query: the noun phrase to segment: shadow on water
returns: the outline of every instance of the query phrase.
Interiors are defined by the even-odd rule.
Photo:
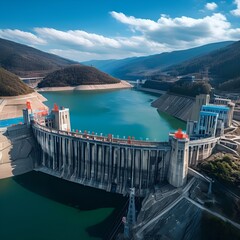
[[[19,176],[15,176],[13,179],[19,184],[23,187],[37,194],[49,199],[74,208],[80,211],[87,211],[99,209],[104,208],[114,208],[113,212],[103,221],[93,226],[88,227],[85,229],[91,237],[95,237],[103,239],[109,239],[109,235],[112,235],[112,230],[122,217],[126,213],[128,198],[118,194],[106,192],[102,190],[84,186],[51,176],[43,173],[33,171]]]
[[[32,196],[26,198],[26,203],[23,202],[22,209],[27,207],[33,211],[29,216],[21,216],[21,210],[14,213],[14,224],[20,219],[33,227],[30,233],[18,233],[19,237],[37,234],[36,233],[37,226],[44,217],[43,211],[49,212],[43,208],[49,205],[40,199],[42,197],[75,209],[79,210],[79,216],[74,215],[71,210],[65,210],[65,207],[61,208],[60,214],[66,214],[66,217],[73,216],[72,221],[64,220],[68,229],[67,233],[78,224],[80,229],[74,232],[74,238],[85,239],[86,235],[82,238],[81,233],[84,231],[89,237],[86,239],[108,239],[116,225],[122,227],[121,220],[126,213],[128,198],[121,195],[107,192],[98,189],[87,187],[61,179],[39,172],[31,171],[39,153],[32,136],[31,131],[23,126],[10,127],[3,135],[11,146],[5,151],[9,156],[9,162],[13,168],[9,170],[14,175],[13,180],[24,189],[35,194],[37,199],[33,198],[34,202],[31,202]],[[57,227],[55,227],[53,222],[57,217],[55,209],[51,210],[46,218],[49,223],[44,224],[53,226],[53,229],[48,228],[41,232],[47,239],[52,239],[52,234],[56,233]],[[9,204],[17,204],[16,200],[19,198],[22,199],[22,193],[19,189],[14,187],[14,196],[10,197]],[[62,239],[64,235],[60,237],[58,232],[56,236]],[[12,211],[11,207],[5,208]],[[6,216],[5,210],[2,216]],[[38,207],[35,212],[36,203]],[[9,225],[4,225],[7,229]],[[69,224],[75,224],[71,227]],[[65,218],[61,215],[60,218]],[[31,218],[31,224],[29,221]],[[79,218],[79,223],[77,222]],[[11,234],[15,236],[12,232]]]

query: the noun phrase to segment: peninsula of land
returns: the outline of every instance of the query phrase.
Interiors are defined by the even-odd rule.
[[[61,91],[78,90],[82,91],[95,90],[106,90],[113,89],[130,88],[133,86],[126,81],[122,81],[96,69],[97,68],[82,65],[78,64],[79,65],[73,65],[51,73],[44,78],[38,85],[38,91]]]

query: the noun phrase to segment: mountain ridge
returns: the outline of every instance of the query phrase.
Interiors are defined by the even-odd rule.
[[[200,56],[215,50],[220,49],[233,43],[233,41],[227,41],[223,42],[215,43],[205,45],[198,47],[185,50],[181,50],[170,52],[164,52],[164,53],[147,56],[127,58],[118,60],[97,60],[82,62],[81,63],[85,65],[92,65],[112,75],[121,79],[135,80],[139,78],[143,78],[142,79],[160,72],[169,66]]]
[[[8,40],[0,38],[0,67],[1,67],[22,77],[33,76],[43,76],[50,72],[75,63],[77,62],[70,60],[66,59],[53,54],[47,53],[26,45],[18,43]]]
[[[174,66],[172,66],[167,69],[170,73],[175,72],[174,74],[182,75],[187,74],[192,74],[200,72],[202,70],[206,69],[209,71],[209,75],[212,79],[211,83],[216,87],[222,90],[228,89],[229,90],[240,89],[240,41],[234,43],[223,48],[217,50],[205,55],[182,63]]]

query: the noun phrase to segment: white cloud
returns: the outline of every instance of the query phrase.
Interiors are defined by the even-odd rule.
[[[143,19],[132,16],[128,16],[123,13],[111,12],[111,16],[121,23],[125,25],[132,30],[130,37],[122,36],[104,36],[99,34],[91,33],[81,30],[71,30],[65,31],[52,28],[34,28],[32,32],[25,32],[20,30],[0,29],[0,37],[9,39],[18,42],[34,46],[42,50],[60,55],[60,56],[79,61],[84,61],[94,59],[117,59],[136,56],[155,54],[163,52],[190,48],[210,43],[228,40],[240,40],[240,28],[233,28],[231,24],[223,14],[217,13],[201,18],[193,18],[185,16],[173,18],[162,14],[157,21],[149,19]],[[128,35],[130,31],[126,31]]]
[[[61,56],[67,57],[71,53],[76,57],[73,59],[77,60],[77,56],[82,59],[89,59],[91,55],[97,58],[97,59],[106,58],[111,55],[115,58],[121,58],[130,56],[134,56],[145,55],[148,53],[155,53],[166,49],[165,45],[163,44],[151,41],[146,41],[146,39],[141,36],[133,36],[128,38],[124,37],[117,37],[111,38],[100,35],[79,30],[62,31],[50,28],[34,28],[35,32],[49,43],[49,45],[54,46],[52,51],[61,53]],[[100,55],[96,57],[96,54]]]
[[[40,38],[35,35],[31,33],[22,31],[17,29],[14,30],[10,29],[5,29],[1,30],[0,28],[0,37],[3,38],[10,40],[15,41],[26,44],[31,45],[42,45],[46,44],[46,41],[41,38]]]
[[[107,52],[99,54],[99,53],[83,51],[71,49],[65,49],[67,50],[59,49],[50,49],[49,52],[63,57],[66,58],[77,61],[85,61],[94,60],[113,59],[120,59],[124,58],[129,57],[139,56],[139,53],[129,52],[124,51],[114,52]],[[144,53],[140,54],[143,55],[143,54]]]
[[[206,9],[212,11],[213,11],[219,6],[214,2],[209,2],[211,3],[207,3],[205,6]]]
[[[94,34],[79,30],[74,30],[76,31],[70,30],[65,32],[51,28],[34,28],[35,32],[42,37],[47,40],[56,42],[56,41],[60,44],[68,45],[70,46],[81,47],[90,49],[96,47],[97,44],[100,47],[104,47],[119,48],[120,46],[119,42],[117,40],[110,38],[105,37],[101,35]]]
[[[230,23],[223,14],[216,13],[211,16],[207,16],[203,18],[192,18],[184,16],[176,18],[172,18],[163,14],[156,22],[151,20],[139,19],[132,16],[127,16],[122,13],[111,12],[111,14],[114,18],[120,22],[125,24],[135,31],[141,33],[146,40],[155,42],[163,44],[168,47],[174,49],[178,48],[178,49],[197,46],[197,45],[220,41],[229,40],[238,40],[240,37],[240,35],[234,34],[233,36],[232,32],[238,33],[239,29],[232,29]]]
[[[145,28],[146,29],[153,30],[157,28],[158,26],[159,25],[155,22],[151,20],[147,19],[142,19],[136,18],[132,16],[128,17],[124,14],[122,13],[118,13],[114,11],[113,11],[109,13],[111,14],[111,16],[122,23],[130,25],[136,27],[138,30],[138,27],[141,27],[141,29]]]
[[[240,0],[236,0],[233,2],[237,5],[237,9],[231,11],[232,15],[239,17],[240,17]]]

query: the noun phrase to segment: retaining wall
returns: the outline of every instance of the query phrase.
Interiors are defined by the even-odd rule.
[[[158,109],[159,111],[164,112],[168,114],[184,121],[187,121],[191,116],[192,110],[195,100],[195,98],[193,98],[185,96],[177,95],[167,93],[161,96],[156,100],[152,103],[152,106]]]

